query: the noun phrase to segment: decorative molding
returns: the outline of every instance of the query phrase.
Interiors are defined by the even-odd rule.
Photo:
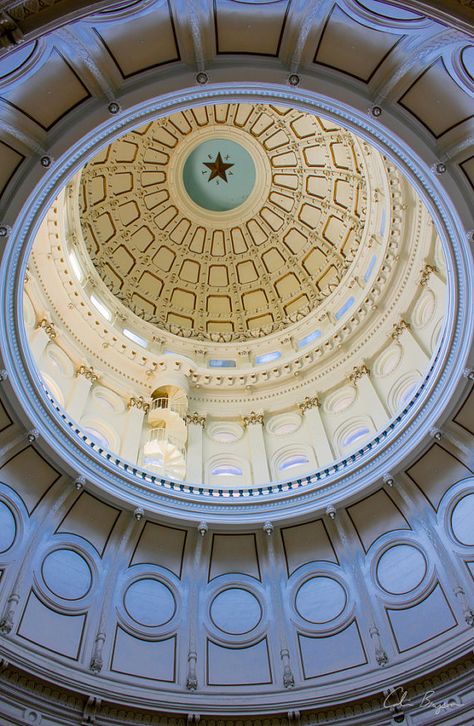
[[[74,480],[74,486],[77,491],[81,491],[84,487],[86,483],[86,480],[84,476],[80,475]]]
[[[399,339],[405,330],[410,330],[410,324],[404,320],[402,318],[399,323],[393,325],[393,330],[391,334],[392,339],[396,341]]]
[[[150,404],[144,400],[143,396],[137,396],[139,397],[132,396],[129,400],[127,407],[128,409],[135,408],[140,409],[138,410],[143,410],[145,414],[149,412]]]
[[[12,592],[9,597],[2,616],[0,620],[0,633],[7,634],[12,630],[16,611],[20,598],[19,594]]]
[[[470,627],[474,627],[474,610],[470,607],[466,593],[463,587],[458,585],[454,588],[454,592],[457,598],[460,600],[463,611],[464,618],[466,622]]]
[[[88,367],[85,365],[81,365],[78,369],[76,373],[76,377],[83,376],[86,380],[90,380],[92,384],[96,383],[100,377],[94,371],[92,367]]]
[[[383,667],[389,662],[389,658],[382,645],[380,635],[380,631],[374,623],[369,629],[369,633],[371,638],[375,644],[375,652],[376,660],[379,666]]]
[[[262,528],[264,532],[265,532],[267,536],[271,536],[273,534],[274,528],[273,523],[270,521],[266,521],[263,526]]]
[[[370,371],[366,365],[362,363],[362,365],[353,368],[353,372],[349,376],[349,381],[355,386],[359,380],[365,375],[369,375]]]
[[[302,402],[298,403],[298,407],[301,411],[303,413],[308,410],[314,408],[319,408],[321,404],[317,395],[312,396],[306,396]]]
[[[92,655],[89,666],[90,671],[96,674],[100,673],[103,667],[103,658],[102,656],[103,648],[106,638],[105,632],[99,631],[96,636],[94,643],[94,647]]]
[[[187,414],[185,419],[187,424],[190,424],[199,425],[204,428],[206,423],[206,415],[199,414],[199,413],[195,411],[191,414]]]
[[[197,528],[200,535],[203,537],[207,534],[209,528],[207,522],[203,521],[199,522],[199,523]]]
[[[437,270],[438,269],[434,266],[427,263],[421,272],[420,284],[421,286],[425,286],[428,284],[431,274],[436,272]]]
[[[30,444],[34,443],[38,439],[40,435],[38,429],[34,428],[30,430],[29,430],[26,435],[27,440]]]
[[[95,726],[97,717],[99,713],[102,702],[101,698],[94,696],[90,696],[87,700],[82,715],[82,719],[81,726]]]
[[[336,516],[336,510],[334,506],[332,505],[330,505],[326,508],[325,513],[331,520],[334,520]]]
[[[383,480],[385,484],[390,487],[393,487],[395,483],[395,481],[393,477],[390,473],[388,473],[383,476]]]
[[[186,689],[190,691],[196,691],[198,687],[197,672],[196,668],[197,660],[197,652],[191,649],[188,653],[188,672],[186,680]]]
[[[57,336],[57,332],[53,323],[44,318],[38,323],[37,328],[44,329],[50,340],[55,340]]]
[[[283,684],[284,688],[293,688],[295,685],[295,680],[291,669],[290,662],[290,656],[288,648],[281,648],[280,655],[283,666]]]
[[[23,33],[17,22],[6,12],[0,9],[0,46],[6,48],[10,48],[17,45],[23,41],[24,37]]]
[[[263,426],[264,421],[264,417],[263,413],[259,413],[252,411],[247,415],[242,417],[243,424],[246,429],[249,426],[258,424]]]

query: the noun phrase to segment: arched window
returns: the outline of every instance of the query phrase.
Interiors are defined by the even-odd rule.
[[[304,465],[309,463],[308,457],[304,455],[291,455],[279,462],[279,467],[278,467],[280,471],[285,471],[293,468],[299,466]]]
[[[365,438],[370,432],[369,427],[360,427],[346,436],[341,442],[343,447],[345,448],[354,444],[361,439]]]
[[[211,476],[242,476],[242,469],[234,465],[229,464],[227,465],[223,464],[213,468],[211,471]]]

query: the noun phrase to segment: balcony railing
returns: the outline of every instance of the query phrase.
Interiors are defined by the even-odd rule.
[[[152,411],[171,411],[175,413],[184,419],[186,415],[187,409],[187,403],[180,401],[175,401],[171,398],[163,397],[152,399],[149,410]]]
[[[184,456],[185,454],[185,449],[182,445],[182,442],[165,428],[163,427],[159,427],[150,429],[147,440],[145,445],[152,443],[158,443],[165,442],[171,444],[178,451]]]

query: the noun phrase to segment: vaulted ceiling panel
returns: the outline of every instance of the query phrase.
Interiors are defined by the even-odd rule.
[[[474,106],[473,97],[468,95],[451,77],[442,61],[438,60],[429,69],[422,73],[405,93],[399,101],[402,106],[413,114],[437,139],[449,130],[474,117]]]
[[[121,22],[99,23],[95,24],[95,30],[115,62],[124,78],[129,77],[144,70],[179,60],[179,54],[176,42],[173,23],[167,2],[161,2],[153,5],[153,11],[136,17],[128,17]]]
[[[327,22],[317,48],[314,58],[314,62],[342,71],[367,83],[399,40],[401,36],[387,32],[380,32],[359,23],[349,18],[339,7],[335,7]]]
[[[281,38],[284,28],[289,1],[285,0],[270,3],[260,4],[256,14],[253,7],[244,3],[237,3],[232,0],[215,0],[215,24],[217,48],[219,53],[227,53],[240,52],[274,56],[278,54]]]
[[[5,92],[3,97],[7,102],[38,123],[43,129],[48,130],[67,113],[89,97],[89,92],[69,62],[57,50],[53,50],[45,62],[35,70],[33,84],[31,78],[25,76],[25,83],[20,82]]]

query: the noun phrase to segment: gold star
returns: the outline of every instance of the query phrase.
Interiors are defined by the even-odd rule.
[[[208,182],[212,181],[214,178],[218,177],[227,182],[227,177],[226,170],[235,165],[233,164],[224,163],[221,156],[219,151],[214,162],[203,162],[205,166],[206,166],[210,169],[211,173],[208,178]]]

